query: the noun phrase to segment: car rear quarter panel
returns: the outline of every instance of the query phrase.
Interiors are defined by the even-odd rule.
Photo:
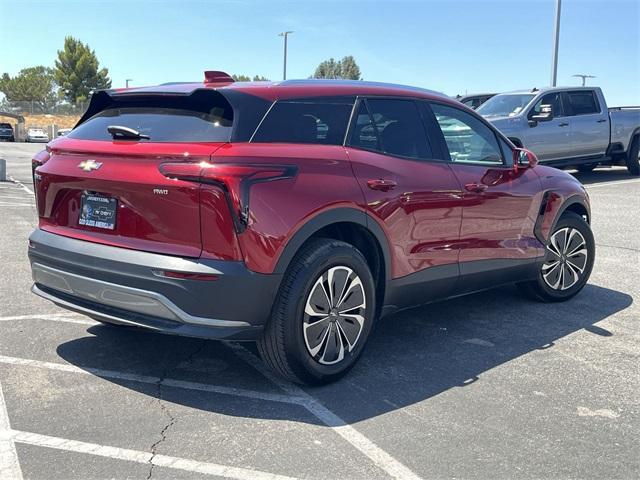
[[[246,230],[238,235],[240,245],[246,265],[254,272],[272,273],[288,242],[300,228],[317,215],[332,209],[347,208],[362,210],[363,196],[354,176],[343,146],[317,145],[265,144],[235,143],[226,145],[218,150],[212,158],[212,162],[237,162],[294,165],[298,168],[295,178],[255,184],[250,189],[250,217]]]

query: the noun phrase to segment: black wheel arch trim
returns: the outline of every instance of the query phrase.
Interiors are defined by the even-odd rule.
[[[559,209],[552,223],[550,231],[554,230],[557,223],[562,216],[571,205],[579,204],[587,211],[587,223],[590,224],[591,212],[588,204],[581,195],[575,194],[566,199]],[[537,239],[545,246],[547,239],[545,239],[542,233],[542,225],[544,220],[544,216],[551,194],[554,193],[551,189],[544,192],[544,193],[534,228],[534,233]]]
[[[389,282],[391,271],[391,259],[388,242],[387,238],[379,224],[369,215],[365,211],[349,207],[338,207],[320,213],[310,219],[301,227],[297,230],[293,236],[287,243],[277,262],[273,273],[282,274],[285,272],[296,254],[305,242],[322,229],[333,224],[340,223],[353,223],[362,226],[375,237],[381,249],[383,255],[384,261],[386,281]]]

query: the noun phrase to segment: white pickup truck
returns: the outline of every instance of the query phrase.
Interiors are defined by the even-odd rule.
[[[640,147],[640,107],[626,107],[608,108],[601,89],[596,87],[553,87],[504,93],[494,96],[476,110],[506,135],[517,146],[526,148],[534,152],[541,163],[559,167],[574,166],[581,171],[589,171],[601,164],[626,165],[631,175],[640,175],[639,151]]]

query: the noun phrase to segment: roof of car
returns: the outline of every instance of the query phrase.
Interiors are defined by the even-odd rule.
[[[153,86],[108,90],[109,94],[115,96],[141,94],[189,94],[196,90],[205,88],[223,91],[229,90],[240,91],[270,100],[319,96],[366,95],[408,96],[425,98],[451,100],[445,95],[435,91],[411,86],[356,80],[341,80],[309,79],[307,80],[289,80],[274,82],[266,81],[246,82],[199,82],[169,83]]]

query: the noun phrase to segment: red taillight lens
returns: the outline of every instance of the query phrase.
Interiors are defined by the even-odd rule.
[[[154,270],[153,273],[158,276],[168,278],[179,279],[192,280],[209,281],[213,281],[217,280],[220,276],[213,274],[196,273],[188,272],[171,271],[163,270]]]
[[[192,163],[181,162],[177,163],[163,163],[159,167],[160,172],[168,178],[218,185],[224,189],[235,210],[233,213],[241,229],[246,227],[249,217],[249,199],[250,189],[253,184],[278,180],[294,178],[298,167],[291,165],[219,163],[213,164],[208,162]]]

